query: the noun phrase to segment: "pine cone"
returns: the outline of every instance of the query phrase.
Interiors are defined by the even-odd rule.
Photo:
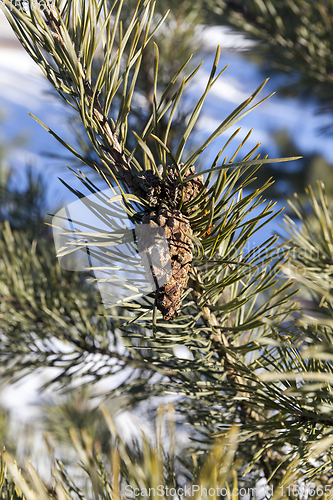
[[[186,234],[192,235],[192,230],[188,219],[179,211],[163,208],[157,213],[153,212],[143,218],[142,223],[147,224],[153,227],[159,227],[164,228],[166,238],[168,242],[169,252],[171,263],[171,276],[168,276],[168,281],[164,286],[157,288],[156,294],[157,300],[157,307],[162,313],[165,320],[170,320],[177,316],[179,308],[181,304],[181,295],[184,288],[186,286],[188,274],[193,256],[192,251],[192,241]],[[156,269],[154,265],[154,273]]]
[[[147,270],[149,280],[152,282],[152,275],[156,291],[157,307],[162,313],[165,320],[170,320],[177,316],[181,303],[181,294],[187,283],[188,274],[193,256],[192,252],[193,244],[188,235],[193,234],[188,218],[177,209],[183,199],[183,206],[195,198],[204,187],[203,176],[199,176],[186,182],[186,178],[196,173],[193,165],[183,177],[183,186],[178,181],[178,171],[170,166],[167,167],[167,176],[162,180],[163,170],[161,164],[158,168],[159,176],[152,170],[148,170],[140,174],[138,178],[141,189],[145,192],[145,197],[154,211],[143,217],[142,224],[149,224],[149,229],[146,236],[144,230],[138,239],[139,250],[145,257],[143,263]],[[158,231],[161,227],[164,231],[164,235],[168,244],[169,256],[165,256],[165,251],[159,243]],[[156,251],[160,247],[161,256],[156,257]],[[195,206],[189,212],[196,210]]]

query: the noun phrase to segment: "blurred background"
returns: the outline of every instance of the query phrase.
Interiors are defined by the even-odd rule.
[[[155,38],[160,50],[160,86],[162,90],[179,65],[193,52],[192,68],[202,60],[203,66],[186,91],[171,141],[180,136],[191,108],[205,88],[218,42],[221,47],[221,67],[230,65],[208,96],[192,140],[207,137],[226,116],[252,93],[266,78],[271,77],[259,98],[277,92],[240,122],[242,139],[253,127],[253,132],[248,142],[248,150],[261,142],[260,152],[270,157],[299,155],[304,158],[296,162],[265,166],[259,171],[258,186],[272,176],[277,180],[266,195],[277,201],[280,209],[296,191],[301,196],[308,183],[315,187],[317,179],[325,181],[328,196],[333,195],[332,101],[333,66],[332,47],[332,19],[327,2],[323,1],[318,5],[299,0],[289,1],[287,6],[281,6],[281,2],[268,1],[258,3],[254,0],[213,2],[202,0],[196,2],[160,0],[157,6],[158,14],[170,8],[170,16]],[[74,196],[59,181],[59,177],[75,187],[75,179],[66,166],[82,168],[28,113],[35,115],[66,141],[79,148],[88,158],[92,153],[76,116],[71,113],[15,38],[1,10],[0,13],[0,221],[8,220],[13,228],[25,234],[29,241],[45,239],[52,243],[50,233],[44,223],[47,213],[55,213],[57,209],[74,200]],[[37,376],[1,389],[0,437],[10,448],[8,422],[24,422],[11,429],[12,434],[30,427],[32,419],[42,418],[46,429],[57,429],[64,416],[78,426],[89,426],[102,430],[99,421],[92,417],[93,410],[84,392],[60,401],[38,393],[41,382],[47,381],[47,373]],[[153,50],[151,46],[146,52],[134,107],[132,128],[141,130],[151,109]],[[220,147],[234,130],[228,130],[227,135],[207,150],[205,161],[209,167]],[[272,233],[278,230],[278,220],[270,226]],[[134,2],[128,1],[125,8],[132,10]],[[27,450],[18,450],[24,455]]]

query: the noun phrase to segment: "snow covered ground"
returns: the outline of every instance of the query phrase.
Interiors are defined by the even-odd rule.
[[[0,10],[0,115],[4,115],[4,121],[0,125],[0,141],[5,143],[19,134],[23,132],[28,134],[28,140],[23,146],[10,152],[9,161],[15,166],[18,178],[27,162],[46,173],[51,186],[49,194],[50,199],[61,196],[63,200],[72,200],[67,192],[56,178],[65,172],[65,165],[55,168],[54,162],[42,156],[42,152],[59,153],[59,144],[29,116],[28,112],[34,114],[61,136],[65,138],[70,136],[70,131],[64,125],[64,105],[51,91],[51,87],[40,71],[18,43]],[[205,61],[199,76],[191,87],[191,99],[195,100],[204,90],[213,59],[216,44],[220,42],[222,49],[221,68],[230,62],[229,67],[210,93],[205,104],[197,133],[202,139],[208,136],[229,113],[245,99],[262,83],[263,79],[256,66],[245,59],[240,52],[229,49],[233,47],[244,47],[245,43],[241,36],[234,37],[229,29],[213,28],[205,31]],[[259,140],[272,157],[277,153],[271,135],[273,131],[285,128],[290,132],[301,152],[321,152],[328,160],[333,161],[333,150],[330,139],[317,133],[318,127],[323,125],[323,117],[314,116],[314,108],[312,104],[304,105],[293,99],[282,99],[275,95],[251,113],[240,123],[242,139],[250,129],[254,130],[245,152],[249,151]],[[3,400],[20,414],[28,410],[27,404],[35,401],[38,382],[34,379],[17,387],[6,389],[3,394]],[[209,159],[215,157],[217,152],[236,127],[226,133],[209,151]],[[274,81],[268,83],[261,95],[262,98],[274,90]]]

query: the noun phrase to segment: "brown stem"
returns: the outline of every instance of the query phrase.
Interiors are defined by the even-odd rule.
[[[127,185],[132,193],[142,197],[144,194],[140,188],[138,180],[134,172],[133,167],[123,151],[119,138],[119,132],[113,130],[107,118],[104,114],[102,107],[91,85],[91,82],[87,80],[85,72],[80,62],[78,62],[82,80],[84,81],[85,97],[90,106],[93,102],[93,113],[98,125],[99,133],[105,148],[105,153],[112,166],[112,170],[117,177],[122,179]],[[57,11],[53,8],[52,10],[44,10],[46,21],[50,28],[54,38],[64,49],[64,44],[61,33],[61,20]]]

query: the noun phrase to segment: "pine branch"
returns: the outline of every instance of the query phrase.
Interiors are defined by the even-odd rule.
[[[158,97],[158,52],[155,48],[152,113],[132,152],[127,146],[128,115],[144,48],[150,39],[149,28],[153,18],[153,8],[149,1],[137,8],[123,31],[120,22],[120,7],[113,17],[103,2],[98,4],[99,20],[105,28],[100,39],[96,36],[97,22],[93,4],[81,1],[77,14],[72,4],[57,5],[44,16],[38,12],[36,16],[19,9],[6,12],[15,32],[58,90],[78,112],[99,160],[90,164],[109,186],[118,185],[119,191],[110,199],[91,204],[91,212],[107,226],[101,231],[89,221],[74,221],[74,231],[68,231],[68,245],[59,252],[60,258],[88,245],[75,236],[90,237],[93,250],[106,268],[111,269],[116,257],[111,258],[107,243],[116,242],[111,212],[116,203],[122,202],[130,221],[165,230],[172,267],[167,283],[153,292],[111,309],[109,321],[97,315],[98,305],[85,288],[88,298],[78,306],[74,290],[58,297],[47,284],[45,301],[38,296],[39,282],[31,270],[40,269],[46,274],[41,258],[26,258],[26,269],[11,260],[13,244],[10,235],[3,245],[1,295],[6,298],[1,305],[5,316],[0,318],[4,334],[2,365],[19,374],[21,370],[34,370],[43,366],[60,366],[61,374],[53,381],[68,386],[85,372],[94,383],[103,376],[118,372],[128,366],[139,367],[146,384],[133,379],[126,389],[128,395],[142,384],[136,395],[136,402],[145,399],[148,393],[176,395],[177,410],[193,425],[200,425],[204,435],[225,434],[236,421],[241,425],[240,451],[258,476],[263,469],[270,476],[281,465],[281,474],[293,472],[295,452],[311,473],[308,460],[310,453],[306,440],[316,443],[319,436],[315,424],[310,428],[294,416],[304,414],[304,401],[294,380],[302,370],[311,377],[313,362],[304,360],[298,326],[295,317],[291,283],[280,278],[281,266],[287,263],[289,246],[277,245],[275,236],[255,248],[247,248],[252,237],[274,218],[273,203],[261,198],[271,181],[251,191],[251,184],[258,168],[273,161],[256,154],[258,145],[245,155],[239,155],[251,133],[238,143],[230,160],[220,158],[240,130],[235,131],[221,149],[214,162],[200,173],[196,164],[208,146],[259,104],[255,101],[264,84],[225,118],[211,135],[189,152],[188,142],[208,93],[224,70],[218,72],[220,51],[218,47],[207,85],[192,112],[177,144],[168,144],[168,136],[185,88],[198,71],[197,67],[179,83],[180,70]],[[98,188],[81,172],[75,174],[82,184],[82,191],[70,188],[82,200],[86,193],[98,195]],[[54,350],[51,341],[55,334],[71,348],[70,356]],[[97,78],[93,77],[94,53],[101,39],[103,59],[98,68]],[[125,354],[110,346],[120,332],[125,346]],[[92,368],[86,362],[89,354],[108,358]],[[74,155],[84,161],[83,157],[45,126],[50,133]],[[149,249],[138,237],[133,254],[140,246],[149,256]],[[127,243],[130,230],[124,229],[118,241]],[[178,347],[186,348],[187,358],[176,354]],[[119,108],[110,110],[118,91]],[[140,186],[140,196],[126,192]],[[161,135],[158,123],[168,118]],[[325,217],[321,236],[327,240]],[[317,401],[310,413],[319,415]],[[326,392],[320,403],[329,404]],[[52,64],[47,62],[45,52],[52,58]],[[51,278],[60,268],[53,266]],[[156,281],[158,273],[150,262]],[[111,51],[116,38],[118,47]],[[108,364],[113,358],[120,363]]]

